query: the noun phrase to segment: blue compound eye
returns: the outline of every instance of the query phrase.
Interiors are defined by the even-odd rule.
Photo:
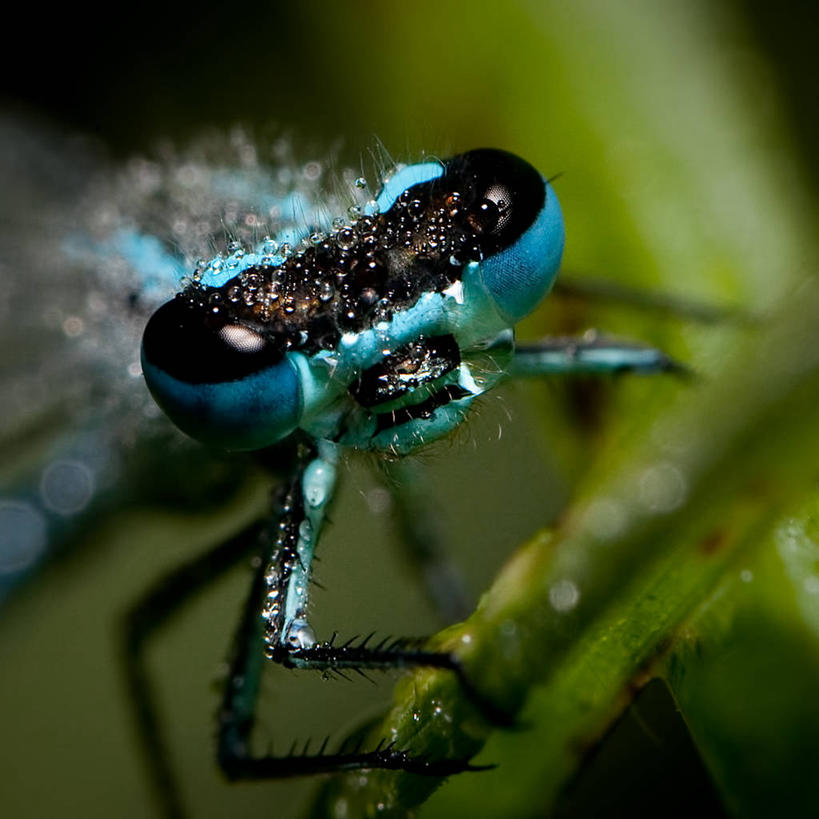
[[[511,153],[493,149],[480,149],[457,156],[448,162],[445,175],[447,180],[459,194],[466,212],[466,220],[475,236],[482,279],[503,316],[513,323],[532,311],[549,290],[557,274],[564,245],[564,229],[561,211],[553,190],[534,167]]]
[[[276,335],[251,326],[227,320],[218,313],[210,313],[182,296],[165,304],[153,315],[144,332],[142,348],[142,365],[147,384],[157,402],[176,425],[194,438],[228,449],[259,449],[276,442],[294,430],[301,416],[301,392],[296,369],[284,354]]]

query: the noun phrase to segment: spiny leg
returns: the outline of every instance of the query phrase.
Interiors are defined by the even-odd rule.
[[[685,375],[689,372],[685,367],[655,348],[634,343],[615,341],[593,333],[588,333],[581,337],[563,337],[547,338],[535,343],[518,345],[508,368],[508,376],[513,377],[536,376],[563,374],[599,374],[631,372],[645,374],[670,373]]]
[[[382,461],[380,466],[393,502],[393,512],[399,528],[404,553],[411,568],[422,582],[428,597],[444,622],[448,624],[465,619],[470,611],[463,577],[446,552],[442,538],[430,509],[431,505],[427,486],[418,464],[405,459],[400,461]]]
[[[265,527],[265,521],[258,521],[245,528],[241,533],[173,571],[158,582],[130,609],[125,618],[122,659],[129,696],[143,754],[158,801],[167,817],[182,817],[184,813],[170,765],[167,743],[159,721],[155,693],[145,663],[144,650],[150,639],[170,618],[209,584],[244,558],[258,550]]]
[[[234,651],[220,715],[219,734],[219,762],[230,779],[278,778],[365,768],[403,770],[440,777],[475,768],[463,760],[431,760],[413,757],[409,751],[381,743],[373,749],[326,753],[326,740],[316,754],[287,755],[252,756],[250,744],[264,656],[287,667],[344,673],[344,669],[359,672],[363,669],[382,670],[422,665],[449,669],[456,673],[470,696],[484,705],[465,678],[456,657],[423,649],[421,640],[386,640],[370,648],[368,638],[336,644],[334,638],[327,642],[317,642],[306,617],[311,562],[319,532],[332,495],[335,478],[335,447],[323,441],[315,452],[305,452],[301,467],[294,473],[281,499],[276,534],[269,546],[268,562],[257,571],[236,635]]]

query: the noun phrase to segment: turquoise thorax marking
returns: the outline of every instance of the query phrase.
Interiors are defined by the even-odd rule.
[[[390,209],[404,192],[412,187],[441,177],[444,171],[444,166],[442,162],[432,161],[402,167],[395,173],[383,182],[382,188],[376,199],[377,211],[384,212]]]
[[[463,354],[485,341],[506,333],[507,349],[511,350],[513,336],[508,321],[502,317],[482,281],[478,263],[472,263],[466,267],[461,288],[452,288],[453,292],[423,294],[415,305],[396,314],[393,319],[369,330],[344,335],[335,351],[320,351],[313,357],[294,352],[286,354],[298,370],[303,404],[300,427],[317,438],[331,438],[339,432],[345,413],[355,409],[347,388],[357,375],[385,358],[385,351],[394,350],[417,338],[453,334]],[[444,436],[462,421],[474,397],[492,387],[502,379],[504,370],[500,361],[490,369],[485,363],[480,382],[471,376],[460,384],[472,394],[472,398],[459,400],[450,412],[443,407],[436,410],[433,418],[410,423],[406,429],[378,435],[368,433],[376,426],[371,413],[362,413],[368,420],[364,423],[357,419],[349,423],[343,442],[358,448],[382,450],[402,454]],[[426,396],[413,394],[413,403]]]
[[[319,456],[306,467],[302,480],[302,489],[305,517],[300,526],[296,550],[298,558],[291,567],[291,580],[287,588],[284,623],[280,637],[296,647],[305,648],[315,643],[315,637],[307,621],[306,611],[309,598],[309,570],[328,505],[331,501],[337,476],[337,448],[325,440],[319,449]]]
[[[561,261],[564,245],[564,223],[559,202],[551,186],[544,180],[546,197],[543,209],[531,227],[511,246],[481,263],[481,273],[483,281],[503,315],[513,324],[522,319],[544,298],[553,285]]]

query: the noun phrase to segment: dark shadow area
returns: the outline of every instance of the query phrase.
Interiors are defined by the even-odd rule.
[[[787,105],[787,114],[793,123],[804,165],[810,169],[814,190],[819,184],[819,158],[815,147],[819,144],[819,95],[816,91],[816,80],[819,67],[819,51],[816,46],[819,35],[819,6],[811,0],[793,0],[780,4],[771,3],[766,0],[743,0],[740,6],[744,11],[750,28],[760,50],[767,55],[775,74],[775,79],[781,90],[781,98]]]
[[[697,816],[703,819],[717,819],[728,816],[665,683],[655,679],[645,687],[603,740],[562,795],[550,816],[554,819],[579,819],[583,817],[644,817],[660,815],[667,817]]]
[[[57,6],[45,15],[36,5],[18,5],[14,12],[19,15],[0,59],[0,106],[39,112],[69,128],[98,135],[116,154],[124,155],[143,150],[161,137],[188,138],[204,127],[239,122],[251,126],[276,122],[333,140],[343,122],[346,135],[351,139],[350,106],[358,95],[367,93],[368,39],[357,35],[357,20],[364,11],[353,2],[349,11],[349,25],[335,43],[326,35],[327,7],[315,2],[279,2],[256,5],[242,13],[218,3],[147,3],[129,8],[127,20],[79,14],[74,6]],[[773,67],[815,184],[819,179],[819,165],[814,148],[819,140],[819,97],[815,92],[819,7],[810,0],[793,0],[781,5],[760,0],[739,0],[737,7]],[[364,25],[369,37],[390,33],[390,15],[386,13]],[[360,63],[361,75],[348,77],[344,67]],[[309,47],[313,30],[319,30],[315,51]],[[363,141],[371,134],[362,123]]]

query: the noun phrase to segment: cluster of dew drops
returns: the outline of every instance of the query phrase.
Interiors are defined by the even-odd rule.
[[[383,286],[383,272],[376,253],[402,248],[420,258],[448,258],[450,265],[458,266],[479,252],[473,235],[456,221],[462,210],[460,193],[453,191],[444,193],[438,206],[428,207],[408,189],[400,195],[388,213],[382,215],[375,199],[348,207],[348,219],[335,218],[330,231],[312,230],[294,246],[265,236],[255,250],[249,250],[240,242],[230,242],[226,256],[218,256],[209,262],[200,259],[188,283],[188,295],[200,303],[204,292],[207,307],[213,314],[235,305],[250,310],[257,321],[269,322],[275,318],[293,324],[323,309],[336,313],[340,320],[353,323],[363,315],[369,316],[374,323],[389,321],[396,303],[410,294],[412,284],[402,283],[392,289]],[[238,273],[223,288],[207,288],[208,276],[221,274],[232,269]],[[358,177],[353,186],[360,191],[369,188],[366,178]],[[355,267],[355,277],[348,276]]]

